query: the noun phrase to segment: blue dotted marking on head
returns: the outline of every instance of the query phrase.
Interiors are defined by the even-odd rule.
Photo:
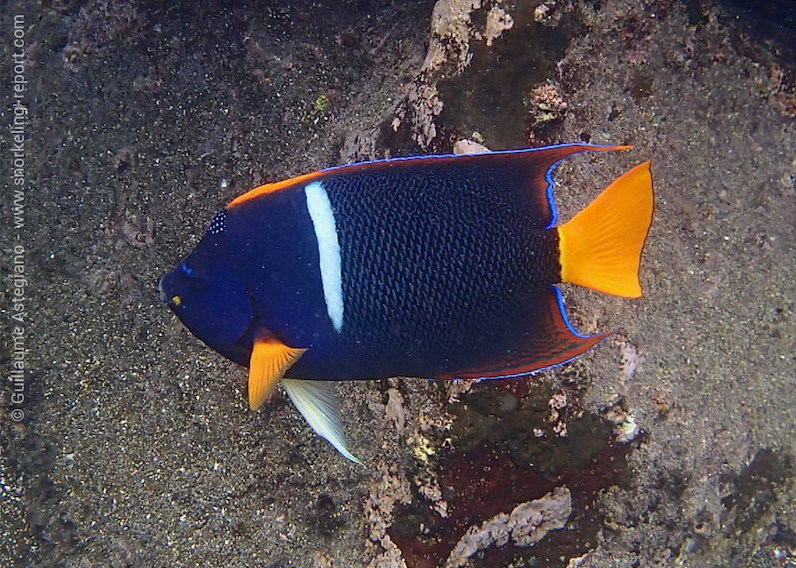
[[[217,235],[223,232],[226,226],[227,214],[225,210],[219,210],[212,220],[207,230],[211,235]]]

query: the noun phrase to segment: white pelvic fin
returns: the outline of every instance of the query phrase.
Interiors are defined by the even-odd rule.
[[[316,433],[327,440],[346,458],[361,465],[361,461],[351,454],[345,446],[344,434],[341,419],[341,415],[335,392],[335,383],[324,381],[313,381],[282,378],[282,383],[288,395],[296,407]]]

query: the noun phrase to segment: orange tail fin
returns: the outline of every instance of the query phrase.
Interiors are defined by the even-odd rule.
[[[626,172],[607,187],[595,200],[568,222],[558,227],[562,281],[576,284],[611,294],[627,297],[641,297],[641,288],[638,276],[641,254],[652,219],[653,205],[652,181],[649,160]]]

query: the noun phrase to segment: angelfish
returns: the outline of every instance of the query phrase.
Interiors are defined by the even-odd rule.
[[[249,369],[248,390],[250,408],[260,407],[280,380],[288,395],[316,432],[331,442],[346,458],[357,460],[346,448],[333,381],[403,376],[441,379],[515,377],[568,362],[598,343],[607,334],[581,335],[568,323],[557,283],[568,282],[627,298],[642,295],[638,276],[641,254],[652,219],[653,199],[650,162],[643,162],[614,181],[588,206],[569,221],[557,227],[551,177],[557,162],[577,152],[619,150],[627,147],[567,144],[548,147],[468,155],[398,158],[335,167],[255,188],[235,199],[215,215],[200,243],[159,285],[162,298],[193,334],[220,354]]]

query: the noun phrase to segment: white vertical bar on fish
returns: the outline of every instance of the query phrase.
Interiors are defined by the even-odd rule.
[[[313,224],[318,247],[321,281],[328,314],[335,330],[339,333],[342,329],[344,308],[343,303],[341,267],[341,253],[337,234],[335,218],[327,192],[321,183],[316,181],[307,185],[304,189],[306,198],[308,211]]]

